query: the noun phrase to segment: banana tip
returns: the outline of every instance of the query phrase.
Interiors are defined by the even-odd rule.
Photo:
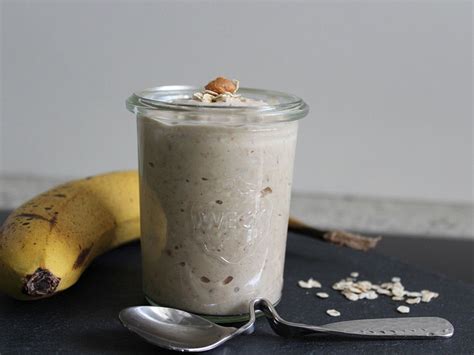
[[[55,275],[47,269],[39,268],[32,274],[26,275],[23,286],[22,292],[27,295],[33,297],[46,297],[54,294],[59,284],[61,279]]]

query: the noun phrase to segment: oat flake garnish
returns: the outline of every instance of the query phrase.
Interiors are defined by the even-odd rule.
[[[329,295],[327,293],[323,292],[319,292],[315,294],[320,298],[324,299],[329,297]]]
[[[232,92],[227,91],[220,94],[210,90],[203,90],[202,92],[198,92],[194,93],[193,98],[194,99],[205,103],[220,102],[243,101],[243,99],[241,99],[241,95],[237,94],[239,87],[239,80],[232,80],[235,86],[235,90]]]
[[[351,277],[356,278],[360,275],[359,274],[358,272],[352,272],[350,275]]]

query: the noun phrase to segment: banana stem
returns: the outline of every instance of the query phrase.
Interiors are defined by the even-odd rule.
[[[345,246],[356,250],[367,251],[376,247],[377,243],[383,238],[379,237],[369,237],[338,230],[331,230],[333,231],[319,229],[312,227],[297,219],[290,217],[288,228],[289,230],[319,239],[323,241],[342,246]]]

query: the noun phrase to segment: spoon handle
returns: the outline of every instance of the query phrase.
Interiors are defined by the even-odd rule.
[[[367,338],[444,338],[452,336],[454,332],[454,328],[450,322],[445,319],[437,317],[408,317],[406,318],[395,318],[373,319],[368,319],[338,322],[328,324],[318,327],[318,331],[322,331],[330,334],[351,336]]]
[[[320,326],[316,326],[298,323],[289,322],[280,317],[270,302],[264,299],[258,299],[253,301],[253,307],[262,310],[274,331],[281,336],[289,337],[306,335],[318,333],[322,333],[340,336],[366,338],[401,338],[405,339],[422,338],[448,338],[452,336],[454,332],[454,328],[452,324],[445,319],[437,317],[418,317],[396,318],[370,319],[336,322]]]

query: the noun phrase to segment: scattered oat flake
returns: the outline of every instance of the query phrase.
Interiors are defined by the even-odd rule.
[[[404,287],[398,284],[395,284],[391,291],[394,296],[401,297],[405,295],[405,292]]]
[[[350,275],[351,277],[356,278],[360,275],[359,274],[358,272],[352,272]]]
[[[341,315],[342,314],[338,311],[334,309],[330,309],[326,310],[326,313],[331,316],[333,317],[337,317]]]
[[[403,291],[401,292],[394,290],[392,290],[392,294],[393,296],[398,298],[402,298],[404,297],[404,293]]]
[[[354,286],[349,286],[351,287],[347,288],[350,292],[356,293],[358,294],[362,292],[363,291],[359,288]]]
[[[378,298],[378,294],[374,291],[367,291],[369,292],[365,292],[359,295],[359,299],[364,299],[372,300]]]
[[[361,281],[356,284],[361,288],[369,290],[372,286],[372,283],[369,281]]]
[[[414,291],[406,290],[399,277],[393,277],[391,282],[386,282],[379,284],[374,284],[368,280],[358,281],[352,277],[347,277],[336,282],[332,285],[332,289],[339,291],[344,297],[350,301],[355,301],[363,299],[371,300],[376,299],[381,295],[389,296],[394,301],[404,301],[408,304],[413,305],[418,304],[421,302],[429,302],[440,295],[438,293],[428,290]],[[403,312],[408,313],[410,309],[406,306],[400,306]],[[351,275],[355,277],[356,272],[352,272]],[[406,310],[404,307],[408,308],[408,312]]]
[[[438,293],[427,290],[422,290],[421,293],[421,301],[426,303],[431,301],[433,298],[437,298],[439,295]]]
[[[311,278],[307,281],[303,281],[303,280],[298,281],[298,283],[299,287],[308,289],[313,288],[321,288],[321,284],[317,281]]]
[[[406,303],[411,304],[419,304],[421,300],[421,298],[419,297],[415,297],[417,298],[410,298],[406,299]]]
[[[319,292],[315,294],[320,298],[324,298],[323,299],[330,297],[329,296],[327,293],[323,292]]]
[[[397,306],[397,311],[400,313],[408,313],[410,312],[410,308],[407,306],[399,306],[398,308]]]
[[[381,289],[377,289],[376,292],[379,294],[390,296],[392,295],[391,291],[386,289],[380,288]]]
[[[347,290],[346,290],[341,293],[347,298],[347,299],[351,301],[355,301],[359,300],[359,296],[355,293],[353,293]]]
[[[343,290],[351,286],[353,283],[352,281],[348,281],[342,280],[338,282],[334,284],[333,284],[332,288],[335,290]]]

